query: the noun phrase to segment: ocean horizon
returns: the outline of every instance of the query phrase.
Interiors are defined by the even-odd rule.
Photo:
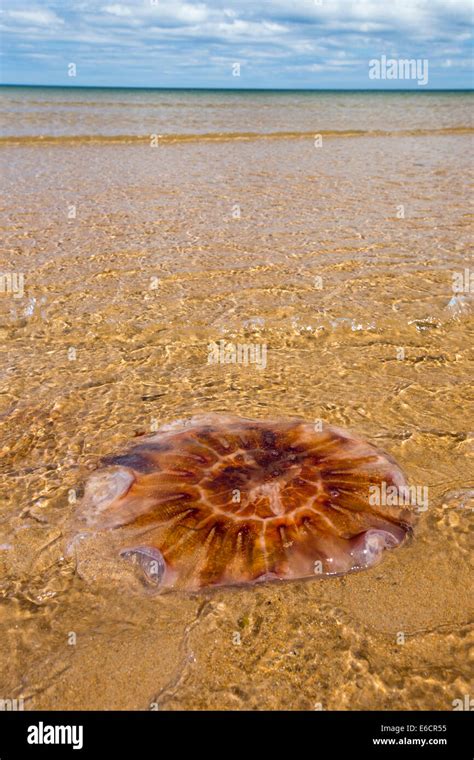
[[[38,84],[6,83],[0,83],[0,87],[51,89],[86,89],[121,90],[154,90],[177,91],[183,90],[190,91],[248,92],[309,92],[313,93],[322,92],[360,92],[389,94],[394,93],[415,93],[419,94],[428,93],[453,92],[474,92],[474,87],[466,88],[445,87],[441,88],[420,88],[414,84],[410,87],[401,88],[397,87],[382,88],[334,87],[313,88],[305,87],[280,88],[258,87],[223,87],[169,86],[132,86],[110,85]]]

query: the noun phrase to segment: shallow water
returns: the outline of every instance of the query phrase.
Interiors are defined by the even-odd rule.
[[[1,151],[6,195],[2,204],[5,272],[24,273],[24,297],[1,292],[2,493],[0,550],[2,603],[1,699],[24,697],[26,709],[452,709],[452,701],[469,693],[473,645],[469,528],[472,523],[472,325],[473,292],[464,271],[469,268],[469,134],[329,137],[316,149],[313,138],[149,144],[4,144]],[[160,424],[201,411],[227,411],[251,417],[300,416],[350,428],[396,457],[412,484],[428,488],[429,502],[410,544],[389,553],[377,568],[337,579],[281,583],[198,594],[128,595],[98,566],[89,579],[80,578],[64,550],[64,534],[87,477],[100,458]],[[266,346],[266,366],[208,363],[209,343],[221,341]],[[398,120],[404,127],[444,125],[438,101],[425,99],[421,116],[401,118],[405,103],[398,101]],[[226,130],[258,132],[250,111],[237,127],[227,115]],[[357,128],[356,119],[331,117],[332,130]],[[464,292],[453,293],[453,274],[463,274]],[[453,105],[448,124],[466,126]],[[119,123],[116,134],[129,134]]]

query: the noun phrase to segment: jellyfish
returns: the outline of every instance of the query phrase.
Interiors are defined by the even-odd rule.
[[[106,457],[86,483],[84,495],[77,508],[70,548],[79,537],[98,536],[120,562],[129,562],[139,574],[142,582],[153,589],[196,592],[211,587],[245,585],[266,582],[338,576],[372,567],[380,561],[384,552],[399,547],[413,530],[416,514],[401,501],[402,506],[384,503],[383,493],[406,488],[405,476],[395,461],[366,441],[338,427],[311,423],[298,418],[263,420],[216,413],[202,414],[162,426],[155,434],[137,439],[120,453]]]

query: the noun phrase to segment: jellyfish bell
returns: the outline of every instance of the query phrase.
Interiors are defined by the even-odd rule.
[[[129,568],[144,586],[156,590],[170,589],[196,591],[206,588],[339,575],[372,567],[380,561],[384,552],[400,546],[415,525],[415,513],[404,504],[388,504],[383,497],[389,487],[405,490],[406,479],[394,459],[349,432],[324,424],[321,429],[300,419],[278,420],[253,420],[226,414],[205,414],[165,425],[152,435],[140,439],[123,452],[106,458],[86,484],[84,497],[77,507],[70,546],[84,555],[78,563],[79,572],[87,565],[89,541],[95,547],[96,557],[113,564]]]

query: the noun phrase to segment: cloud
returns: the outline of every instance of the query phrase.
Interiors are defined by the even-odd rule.
[[[124,17],[132,15],[132,11],[129,7],[122,5],[116,4],[104,6],[103,11],[106,13],[110,14],[121,17],[120,16]]]
[[[277,79],[281,86],[322,86],[367,86],[367,61],[380,55],[429,58],[430,64],[430,85],[435,86],[437,70],[441,82],[466,83],[469,71],[471,8],[470,0],[356,0],[324,0],[321,4],[312,0],[232,0],[203,0],[196,2],[181,0],[125,0],[116,3],[105,0],[78,0],[71,4],[59,0],[3,0],[3,26],[7,81],[15,81],[15,68],[26,71],[20,43],[31,43],[39,55],[53,52],[58,59],[80,61],[85,84],[132,84],[145,87],[150,81],[135,79],[135,69],[149,66],[154,73],[152,85],[225,86],[229,79],[228,64],[233,61],[240,61],[246,70],[238,82],[232,81],[230,86],[270,86]],[[39,58],[30,73],[36,81],[61,80],[63,72],[45,58],[43,65]],[[314,77],[315,72],[327,74],[327,78]],[[98,68],[93,62],[100,57],[102,64]],[[117,61],[121,56],[124,64],[118,68]]]
[[[63,20],[52,11],[46,8],[45,9],[27,10],[22,11],[14,10],[8,11],[8,18],[21,25],[26,24],[33,26],[46,26],[64,24]]]

